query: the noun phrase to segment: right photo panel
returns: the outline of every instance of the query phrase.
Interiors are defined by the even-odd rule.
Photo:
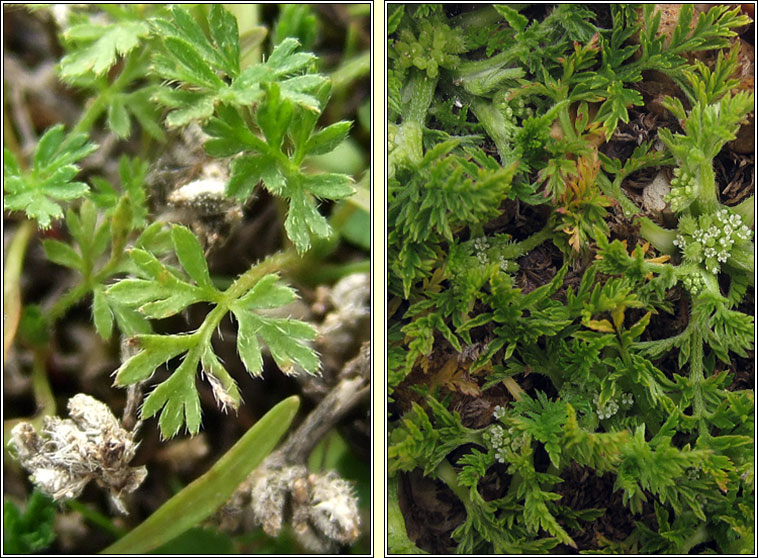
[[[386,3],[387,263],[387,525],[385,547],[388,554],[755,554],[754,521],[755,255],[754,4],[402,4]]]

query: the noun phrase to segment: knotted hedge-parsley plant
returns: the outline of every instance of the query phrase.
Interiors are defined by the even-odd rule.
[[[526,7],[507,5],[465,8],[434,5],[388,7],[389,129],[388,263],[389,298],[389,482],[402,472],[417,469],[447,485],[466,510],[445,551],[471,553],[544,553],[560,545],[578,548],[576,537],[589,529],[595,535],[590,552],[687,553],[699,544],[721,553],[753,551],[754,389],[729,389],[737,367],[733,355],[747,357],[753,346],[754,317],[747,313],[746,294],[754,281],[753,196],[731,208],[719,203],[713,161],[753,109],[753,94],[736,91],[737,47],[707,63],[687,57],[693,52],[728,48],[736,29],[750,21],[736,9],[720,5],[700,12],[685,4],[669,37],[659,32],[661,16],[653,5],[584,6],[563,4],[548,8],[541,21],[530,20]],[[659,148],[644,140],[629,155],[615,156],[600,148],[644,101],[638,84],[651,69],[664,74],[684,92],[661,103],[674,116],[658,130]],[[667,230],[649,219],[621,185],[636,170],[674,167],[668,202],[677,224]],[[572,508],[565,491],[582,491],[575,471],[611,478],[613,489],[584,510]],[[528,266],[548,253],[556,272],[535,285]],[[602,524],[626,514],[630,517],[627,537],[618,541]],[[389,548],[415,549],[397,522],[397,501]],[[672,300],[680,300],[681,331],[661,330],[660,323],[671,324]],[[630,232],[618,239],[618,221],[627,220]],[[517,282],[534,285],[527,292]]]

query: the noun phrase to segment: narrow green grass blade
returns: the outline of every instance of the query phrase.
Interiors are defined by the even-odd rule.
[[[299,397],[293,396],[279,403],[263,417],[207,472],[170,499],[141,524],[100,553],[107,554],[141,554],[166,543],[207,518],[229,499],[239,485],[249,474],[273,449],[288,429],[299,407]]]

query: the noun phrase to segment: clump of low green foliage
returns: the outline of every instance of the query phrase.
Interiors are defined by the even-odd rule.
[[[251,375],[261,373],[262,363],[257,337],[264,339],[282,370],[289,373],[296,368],[316,373],[319,366],[317,355],[300,341],[314,338],[314,328],[296,320],[258,317],[250,310],[283,306],[295,299],[294,291],[282,283],[276,273],[294,259],[292,255],[277,256],[255,268],[222,292],[210,276],[202,244],[187,226],[149,223],[145,185],[146,161],[124,157],[120,162],[121,191],[98,180],[99,187],[112,195],[96,195],[86,183],[74,180],[79,170],[76,163],[97,149],[85,129],[105,113],[107,126],[119,136],[128,136],[131,128],[125,96],[148,90],[152,98],[170,108],[164,122],[169,129],[199,122],[211,138],[203,145],[207,154],[220,158],[243,154],[232,161],[227,195],[245,202],[259,182],[289,203],[284,228],[299,254],[311,248],[311,237],[326,238],[333,234],[328,221],[317,209],[316,199],[336,200],[354,194],[353,179],[344,174],[307,171],[303,166],[306,156],[330,152],[347,137],[351,123],[341,121],[325,128],[315,126],[329,97],[330,79],[316,71],[316,56],[301,50],[297,38],[287,37],[278,42],[264,62],[241,69],[237,18],[219,6],[209,8],[206,33],[185,8],[162,9],[148,19],[135,7],[118,8],[119,22],[105,27],[88,21],[75,24],[63,34],[69,41],[69,53],[62,60],[60,73],[65,81],[91,89],[104,88],[74,129],[67,132],[61,124],[51,127],[39,140],[30,169],[24,168],[10,149],[4,148],[5,209],[22,211],[44,229],[63,216],[73,242],[50,239],[43,241],[47,258],[78,273],[83,281],[64,294],[48,319],[52,322],[85,296],[93,295],[93,321],[101,337],[110,338],[115,327],[129,336],[135,353],[116,374],[116,384],[124,386],[149,378],[157,367],[177,356],[187,354],[178,370],[149,396],[142,417],[148,418],[165,406],[160,426],[165,437],[175,435],[183,425],[196,434],[200,423],[200,407],[194,380],[199,366],[221,384],[231,408],[240,404],[235,383],[213,352],[210,338],[225,314],[233,313],[239,326],[238,344],[241,358]],[[170,317],[201,301],[217,307],[193,334],[153,335],[150,320]],[[144,105],[130,110],[145,129],[161,129],[160,115],[153,110],[151,124],[142,121]],[[181,269],[160,261],[172,252]],[[115,78],[104,74],[120,61],[120,74]]]
[[[35,490],[30,497],[23,512],[11,501],[7,499],[4,502],[4,546],[3,550],[9,554],[30,554],[47,548],[55,538],[55,533],[53,525],[55,516],[55,505],[50,498]]]
[[[625,540],[598,537],[592,552],[686,553],[701,543],[723,554],[753,551],[754,390],[729,390],[733,355],[747,357],[754,346],[754,317],[746,312],[746,292],[754,287],[753,196],[732,208],[720,204],[713,162],[753,109],[753,93],[736,90],[737,50],[721,51],[710,65],[684,57],[693,52],[728,48],[736,30],[750,19],[722,5],[695,16],[693,6],[682,6],[677,26],[669,39],[659,33],[660,16],[651,4],[598,6],[609,18],[602,28],[593,10],[577,3],[552,6],[543,20],[531,21],[519,6],[499,5],[455,12],[440,5],[388,7],[389,96],[389,390],[395,410],[389,425],[389,471],[392,484],[399,473],[416,469],[447,484],[465,509],[465,521],[452,531],[452,552],[469,553],[546,553],[560,544],[578,548],[572,537],[608,511],[604,508],[571,509],[556,490],[571,466],[610,476],[635,527]],[[668,97],[663,103],[678,124],[658,129],[662,149],[645,140],[623,161],[597,150],[644,100],[636,85],[650,69],[663,73],[683,90],[682,98]],[[676,225],[669,229],[652,222],[620,186],[626,177],[639,170],[667,167],[674,171],[668,200]],[[544,243],[553,244],[563,260],[553,278],[527,293],[515,284],[520,261]],[[463,397],[484,397],[494,386],[507,387],[512,397],[494,408],[488,426],[470,429],[452,405]],[[502,212],[516,203],[542,217],[542,228],[512,235],[498,232]],[[651,323],[675,311],[671,296],[683,297],[683,330],[651,339]],[[504,494],[486,501],[478,487],[494,466],[506,472]],[[639,229],[637,246],[613,237],[609,225],[612,210]],[[394,528],[389,547],[414,548],[401,529]],[[541,388],[525,391],[518,386],[528,374],[544,376]],[[464,374],[452,375],[439,368],[450,362]],[[567,286],[568,272],[582,279]],[[535,456],[546,453],[546,467]]]

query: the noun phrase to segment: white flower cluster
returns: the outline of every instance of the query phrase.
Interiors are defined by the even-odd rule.
[[[608,419],[616,414],[620,408],[627,408],[631,407],[634,401],[633,395],[630,393],[622,393],[618,402],[616,399],[611,399],[603,406],[599,406],[599,395],[595,394],[593,401],[597,409],[597,414],[599,419],[602,420]]]
[[[474,240],[473,245],[475,255],[480,264],[485,265],[490,261],[486,252],[490,247],[490,245],[485,237],[480,237]]]
[[[506,409],[502,406],[498,405],[494,408],[493,415],[496,420],[500,420],[504,417],[506,413]]]
[[[498,259],[500,270],[504,272],[514,271],[515,265],[511,261],[506,259],[503,255],[499,255]]]
[[[514,453],[518,452],[524,447],[525,439],[520,436],[513,436],[500,425],[495,424],[488,427],[485,433],[485,438],[495,451],[495,457],[498,462],[503,463],[508,462],[508,453]],[[498,412],[496,407],[496,413]]]
[[[487,252],[493,246],[486,237],[478,237],[473,242],[473,246],[474,254],[480,264],[484,266],[490,263],[490,258]],[[501,254],[497,256],[497,261],[499,268],[502,272],[514,272],[517,268],[515,262],[509,260],[503,255]]]
[[[24,422],[17,424],[11,432],[11,446],[22,466],[31,472],[31,481],[44,493],[56,500],[77,498],[89,481],[94,480],[110,491],[111,499],[121,513],[127,513],[122,498],[139,487],[147,475],[146,467],[128,467],[139,445],[133,439],[133,433],[124,430],[107,405],[85,394],[77,394],[69,400],[68,407],[71,418],[45,417],[39,435],[31,424]]]
[[[728,261],[732,249],[735,244],[751,240],[752,232],[739,215],[726,208],[722,208],[714,214],[701,215],[697,219],[690,216],[685,216],[680,219],[679,228],[679,233],[673,243],[681,250],[686,261],[690,263],[703,263],[708,271],[714,274],[719,273],[721,264]]]

